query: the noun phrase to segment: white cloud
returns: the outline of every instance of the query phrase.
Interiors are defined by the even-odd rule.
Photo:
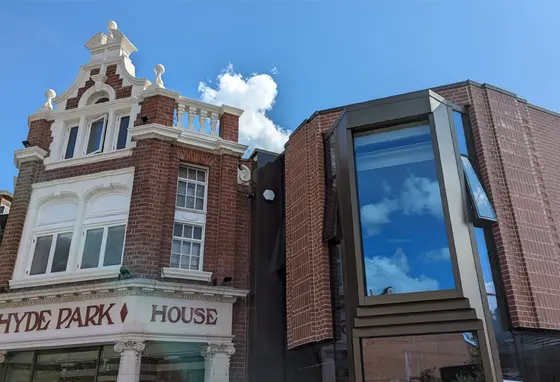
[[[239,121],[239,141],[253,148],[257,147],[276,152],[282,152],[290,132],[275,124],[266,114],[273,107],[277,93],[277,84],[269,74],[253,74],[245,79],[241,74],[233,72],[233,67],[230,63],[225,70],[217,76],[216,88],[212,88],[209,84],[200,81],[198,89],[201,94],[201,99],[205,102],[218,105],[224,104],[245,110]]]
[[[279,72],[278,71],[277,67],[273,67],[271,70],[271,72],[274,76],[275,75]]]
[[[379,234],[381,230],[381,225],[391,223],[390,215],[396,212],[400,212],[406,215],[421,215],[427,213],[437,217],[443,217],[441,198],[439,187],[437,180],[431,180],[428,178],[411,175],[403,182],[401,194],[393,199],[385,197],[380,202],[368,204],[361,208],[361,222],[368,236],[373,236]],[[392,188],[386,181],[382,181],[382,187],[383,191],[386,195],[391,192]]]
[[[425,252],[423,252],[420,256],[423,262],[430,263],[445,261],[450,261],[450,251],[448,247],[443,247],[445,248],[436,249]]]
[[[380,225],[390,223],[389,216],[397,206],[396,201],[385,198],[379,203],[365,205],[361,209],[361,220],[362,224],[366,229],[368,236],[374,236],[380,232]]]
[[[400,198],[403,211],[405,215],[420,215],[427,212],[437,217],[443,217],[440,189],[437,180],[433,180],[423,177],[418,177],[411,175],[405,181],[403,185],[403,192]]]
[[[400,247],[392,256],[388,257],[381,256],[365,257],[364,260],[368,293],[371,288],[377,296],[384,288],[391,286],[393,289],[393,293],[402,293],[422,291],[439,290],[439,285],[438,281],[427,276],[423,275],[416,277],[408,276],[410,269],[407,257]]]

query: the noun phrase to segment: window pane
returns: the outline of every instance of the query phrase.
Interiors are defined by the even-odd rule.
[[[190,253],[194,256],[199,256],[200,254],[200,244],[198,243],[193,243],[192,246],[192,253]]]
[[[201,182],[205,182],[205,171],[202,170],[198,170],[197,173],[197,180]]]
[[[183,167],[180,167],[179,170],[179,177],[182,178],[187,178],[187,168]]]
[[[122,257],[124,245],[125,231],[125,225],[120,225],[122,226],[109,227],[108,230],[106,248],[104,257],[104,261],[103,265],[105,266],[120,265],[122,261]]]
[[[455,285],[449,250],[431,135],[429,126],[423,125],[371,134],[355,136],[355,156],[365,274],[366,278],[366,294],[373,295],[453,289]]]
[[[127,139],[128,127],[129,123],[131,117],[128,116],[120,118],[120,122],[118,137],[117,144],[117,149],[122,149],[126,147]]]
[[[202,185],[197,185],[196,188],[196,196],[199,197],[203,198],[204,196],[205,187]]]
[[[191,168],[188,168],[188,179],[192,180],[196,180],[197,179],[196,176],[196,170]]]
[[[84,269],[90,268],[94,268],[98,267],[104,228],[100,228],[86,231],[86,237],[81,268]]]
[[[199,268],[199,257],[191,257],[190,269],[193,270],[198,270]]]
[[[183,226],[181,224],[175,223],[174,226],[173,236],[180,237],[182,237],[182,232]]]
[[[196,200],[195,209],[198,210],[203,210],[204,208],[204,199],[197,198]]]
[[[202,237],[202,228],[200,227],[194,227],[194,234],[193,238],[196,239],[200,240]]]
[[[180,255],[178,255],[172,254],[171,256],[170,267],[175,268],[179,268],[180,260]]]
[[[59,234],[57,237],[55,250],[51,270],[51,272],[61,272],[66,271],[68,260],[71,242],[72,236],[71,232],[67,233]]]
[[[364,381],[485,381],[479,342],[475,333],[457,333],[362,339]]]
[[[485,286],[486,292],[491,294],[495,294],[496,292],[492,276],[492,272],[490,260],[483,228],[474,227],[474,231],[477,245],[478,252],[481,264]]]
[[[189,260],[190,262],[190,256],[181,256],[181,259],[180,268],[185,269],[189,269],[190,267]]]
[[[453,116],[457,138],[459,150],[460,154],[468,156],[468,150],[462,117],[462,114],[458,112],[453,112]]]
[[[95,122],[91,125],[86,153],[88,154],[97,151],[102,151],[102,145],[104,121],[103,119]]]
[[[36,240],[34,255],[30,271],[30,275],[42,274],[46,273],[46,269],[47,267],[52,240],[52,235],[48,236],[38,237]]]
[[[191,251],[191,243],[189,242],[183,241],[182,246],[182,254],[186,255],[190,255]]]
[[[78,126],[70,128],[68,142],[65,155],[65,159],[69,159],[73,157],[75,148],[77,135],[78,131]]]
[[[181,241],[179,240],[173,240],[172,247],[172,253],[175,253],[180,254],[181,252]]]
[[[478,218],[492,221],[496,221],[496,215],[494,210],[486,193],[483,188],[481,183],[470,161],[467,157],[462,156],[461,158],[466,178],[470,196],[476,213]]]
[[[178,189],[177,193],[181,195],[186,195],[186,182],[180,181],[178,183]]]
[[[187,195],[190,196],[194,196],[195,194],[195,189],[196,185],[192,183],[188,183],[190,184],[187,184]]]
[[[188,238],[192,238],[192,233],[193,227],[189,225],[184,225],[184,232],[183,237]]]
[[[186,197],[181,195],[177,195],[177,199],[176,204],[178,207],[182,207],[184,208],[186,204]]]
[[[186,202],[186,208],[189,208],[194,209],[194,202],[195,198],[193,197],[187,197]]]

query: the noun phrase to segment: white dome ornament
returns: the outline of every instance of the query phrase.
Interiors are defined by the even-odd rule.
[[[156,75],[156,78],[154,82],[155,86],[159,88],[165,88],[164,83],[161,77],[162,75],[165,71],[165,67],[161,64],[157,64],[154,68],[154,71]]]
[[[52,101],[56,96],[56,92],[52,89],[48,89],[45,93],[47,100],[43,105],[42,108],[46,110],[52,111],[53,110],[53,106]]]
[[[108,38],[111,39],[114,37],[112,32],[118,29],[118,26],[116,22],[111,20],[107,23],[108,33]]]

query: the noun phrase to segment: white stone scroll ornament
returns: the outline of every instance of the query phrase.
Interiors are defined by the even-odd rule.
[[[251,178],[251,170],[248,166],[244,165],[240,165],[238,168],[237,180],[238,184],[247,184],[250,182]]]

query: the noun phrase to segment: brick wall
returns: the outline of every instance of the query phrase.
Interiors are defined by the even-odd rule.
[[[141,119],[143,117],[148,117],[151,122],[167,126],[173,126],[174,116],[174,112],[176,104],[174,99],[160,95],[155,95],[144,99],[140,104],[141,108],[141,112],[139,113],[135,122],[135,126],[139,125],[143,123]]]
[[[107,76],[106,84],[112,87],[115,91],[117,99],[130,97],[132,90],[132,85],[124,87],[122,85],[123,80],[116,74],[117,64],[107,66],[105,75]],[[69,98],[66,103],[66,110],[73,109],[77,108],[81,97],[86,90],[95,85],[95,82],[90,78],[89,78],[83,87],[78,89],[77,96],[72,98]],[[100,70],[98,69],[92,69],[89,76],[99,74]]]
[[[329,255],[328,246],[322,242],[325,187],[323,133],[329,129],[340,115],[338,111],[318,115],[295,131],[290,138],[285,154],[286,252],[286,281],[287,339],[288,349],[309,343],[332,338],[333,334]]]
[[[51,126],[53,121],[47,121],[43,119],[41,120],[31,121],[29,124],[29,128],[27,140],[31,146],[37,146],[48,152],[52,138],[51,135]]]
[[[498,222],[493,227],[494,238],[496,243],[500,268],[513,326],[518,327],[549,329],[560,329],[560,257],[558,232],[560,221],[560,178],[557,170],[560,163],[557,153],[560,142],[560,116],[539,109],[528,104],[514,95],[489,86],[478,86],[471,84],[463,84],[457,87],[436,91],[444,97],[459,104],[468,105],[474,140],[482,180],[495,206]]]
[[[238,142],[239,132],[239,116],[234,115],[225,113],[221,116],[220,121],[219,132],[219,136],[225,140],[233,141],[234,142]]]

